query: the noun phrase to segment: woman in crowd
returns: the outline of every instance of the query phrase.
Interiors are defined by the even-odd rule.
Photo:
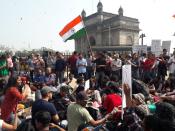
[[[21,78],[19,77],[11,77],[10,79],[9,77],[8,83],[6,88],[5,93],[4,99],[1,106],[1,118],[5,121],[13,121],[10,118],[12,117],[11,114],[12,112],[12,115],[13,115],[16,110],[17,104],[20,103],[18,102],[23,100],[27,97],[28,93],[27,90],[25,90],[21,93],[19,90],[19,88],[21,84]]]

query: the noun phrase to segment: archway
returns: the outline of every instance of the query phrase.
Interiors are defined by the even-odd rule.
[[[95,46],[96,45],[96,41],[94,37],[92,36],[90,36],[89,41],[90,39],[90,44],[91,46]]]

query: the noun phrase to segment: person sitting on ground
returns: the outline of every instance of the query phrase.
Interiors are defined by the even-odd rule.
[[[21,87],[21,91],[22,93],[25,89],[27,92],[28,96],[27,96],[25,101],[21,102],[28,106],[32,106],[31,105],[35,100],[35,95],[33,91],[31,90],[29,81],[28,81],[27,77],[21,77],[22,84]]]
[[[45,77],[42,70],[40,69],[39,68],[34,76],[34,85],[38,88],[40,88],[44,85],[45,81],[44,77],[45,79]]]
[[[47,111],[51,114],[52,122],[56,123],[56,125],[59,121],[59,117],[58,115],[55,107],[52,103],[48,102],[51,98],[52,100],[52,93],[55,91],[51,89],[53,88],[51,88],[47,86],[46,86],[42,88],[41,91],[42,99],[36,100],[32,105],[32,120],[34,123],[34,119],[33,119],[36,113],[41,110],[46,111]]]
[[[95,101],[93,102],[97,102],[100,107],[102,103],[102,97],[101,99],[100,91],[96,89],[96,86],[90,86],[90,87],[86,92],[88,95],[89,96]]]
[[[156,105],[156,109],[155,114],[151,115],[145,117],[143,123],[144,131],[174,131],[175,129],[175,110],[174,106],[168,103],[164,102],[158,102]]]
[[[115,93],[111,90],[110,89],[106,89],[103,93],[102,98],[102,105],[103,115],[106,110],[107,113],[111,113],[115,107],[120,108],[122,104],[122,100],[121,96]],[[119,121],[121,117],[121,112],[117,112],[117,114],[116,112],[112,119],[113,120]]]
[[[60,88],[63,86],[68,86],[69,80],[68,82],[68,78],[64,77],[66,78],[63,78],[62,83],[60,83],[57,87],[58,92],[60,92]]]
[[[56,84],[56,74],[52,73],[52,68],[48,67],[46,69],[45,79],[44,77],[45,81],[44,79],[46,85],[49,86],[55,86]]]
[[[72,91],[76,93],[75,94],[79,93],[80,91],[84,91],[85,89],[85,81],[83,77],[79,77],[77,80],[77,89],[76,87],[75,91]]]
[[[141,93],[134,94],[133,93],[132,98],[131,100],[130,89],[128,85],[124,85],[127,86],[127,90],[125,87],[125,91],[127,102],[127,106],[128,108],[132,108],[134,111],[134,113],[135,111],[142,120],[145,116],[150,114],[150,111],[147,104],[146,104],[144,95]]]
[[[16,131],[52,131],[53,127],[54,129],[54,131],[56,130],[57,131],[65,131],[65,130],[61,128],[57,125],[53,123],[51,123],[51,118],[52,120],[50,113],[45,111],[40,111],[36,113],[34,117],[34,124],[31,119],[27,119],[21,123],[18,127]]]
[[[68,105],[72,102],[76,101],[75,100],[74,96],[72,96],[69,92],[69,87],[67,86],[64,86],[60,87],[60,92],[56,92],[54,96],[53,94],[53,99],[49,101],[52,102],[55,106],[57,111],[60,118],[60,120],[66,120],[67,118],[66,114]]]
[[[99,120],[95,121],[89,113],[85,107],[87,103],[88,97],[86,93],[86,92],[82,91],[84,92],[79,92],[76,96],[76,102],[69,105],[67,110],[68,126],[68,131],[77,131],[78,127],[82,125],[83,124],[89,124],[93,126],[96,126],[104,123],[110,116],[108,113],[105,117],[106,118],[103,118]]]

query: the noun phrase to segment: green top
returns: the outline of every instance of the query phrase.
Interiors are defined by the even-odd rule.
[[[1,69],[0,70],[0,77],[7,76],[9,73],[8,69],[6,67]],[[7,64],[6,60],[0,60],[0,67],[4,66],[8,65]]]
[[[68,124],[69,122],[68,127],[68,131],[77,131],[78,127],[82,124],[85,124],[89,122],[93,119],[89,113],[86,108],[83,107],[78,104],[74,103],[73,103],[69,105],[68,108],[67,112]]]
[[[149,108],[151,113],[154,113],[156,109],[156,108],[155,104],[149,104],[148,107]]]

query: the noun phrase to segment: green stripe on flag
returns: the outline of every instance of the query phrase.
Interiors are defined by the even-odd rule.
[[[85,28],[82,28],[82,29],[78,31],[67,39],[66,41],[69,40],[81,38],[82,36],[86,35],[86,33]]]

